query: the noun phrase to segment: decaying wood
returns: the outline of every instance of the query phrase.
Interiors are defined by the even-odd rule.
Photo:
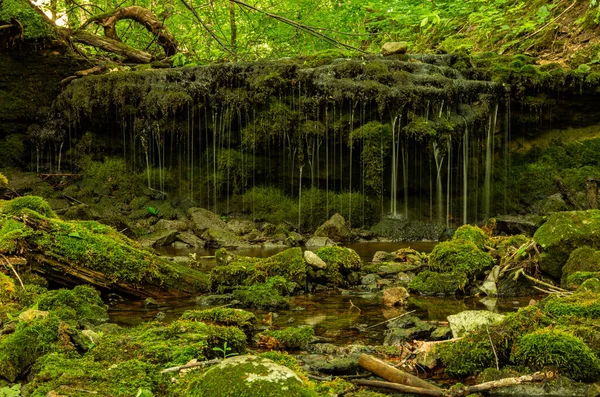
[[[483,392],[495,389],[512,386],[524,383],[545,381],[554,377],[554,373],[550,372],[538,373],[518,377],[501,379],[496,381],[486,382],[478,385],[463,387],[465,388],[448,390],[440,389],[434,390],[382,381],[362,380],[363,379],[351,380],[352,383],[361,386],[389,389],[411,394],[438,397],[463,397],[475,393]]]
[[[415,312],[415,310],[408,312],[406,312],[400,315],[389,319],[371,326],[364,328],[364,330],[367,330],[387,323],[402,317],[404,316]]]
[[[73,41],[89,45],[103,50],[109,52],[126,57],[133,62],[142,63],[149,63],[153,58],[150,53],[136,49],[121,42],[110,38],[96,35],[82,31],[76,31],[70,36]]]
[[[0,255],[3,259],[9,268],[11,269],[18,280],[19,281],[22,288],[25,289],[23,282],[16,270],[10,261],[2,254],[0,254]]]
[[[525,273],[523,269],[519,269],[515,274],[515,279],[518,277],[522,275],[523,276],[534,283],[541,285],[549,289],[551,293],[556,293],[569,294],[570,292],[564,289],[545,282],[530,276]]]
[[[417,388],[436,391],[440,391],[441,389],[417,377],[390,365],[381,360],[369,355],[361,354],[358,360],[358,364],[363,368],[391,382]],[[440,394],[430,394],[433,395],[442,395]]]
[[[222,360],[218,359],[214,359],[210,360],[190,363],[184,365],[172,367],[165,369],[161,371],[161,374],[171,373],[174,372],[178,372],[182,370],[194,368],[198,367],[202,367],[219,363]]]

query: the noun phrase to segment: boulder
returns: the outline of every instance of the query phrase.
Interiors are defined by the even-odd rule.
[[[214,247],[223,246],[237,246],[246,245],[226,223],[217,215],[205,209],[197,207],[193,207],[188,210],[188,214],[192,224],[192,228],[196,235],[207,241],[209,245]]]
[[[149,228],[149,232],[152,233],[163,231],[171,230],[184,231],[188,230],[190,226],[189,222],[186,220],[176,220],[160,219],[157,223],[153,225]]]
[[[238,235],[244,235],[249,233],[253,231],[256,227],[255,223],[249,220],[242,220],[234,219],[227,222],[228,227],[235,233]]]
[[[383,303],[387,306],[404,305],[409,295],[408,291],[403,287],[394,287],[392,288],[388,288],[383,291]]]
[[[473,331],[481,327],[497,323],[503,320],[507,316],[483,310],[478,311],[476,310],[467,310],[454,315],[448,316],[449,325],[455,338],[464,336],[468,332]]]
[[[407,51],[407,42],[401,41],[399,42],[387,42],[383,44],[381,51],[383,55],[405,54]]]
[[[275,396],[298,397],[310,395],[309,391],[302,380],[291,370],[268,359],[250,355],[230,357],[205,372],[200,379],[192,381],[187,391],[187,395],[191,397],[199,397],[203,396],[220,397],[232,396],[243,397],[268,397]]]
[[[532,236],[542,223],[543,221],[542,217],[533,215],[524,216],[514,215],[504,215],[496,218],[496,231],[505,233],[511,235],[523,234],[527,236]]]
[[[177,239],[179,232],[173,229],[174,230],[165,230],[156,232],[140,238],[139,241],[143,248],[150,248],[162,246],[167,246],[173,243]]]
[[[372,263],[377,264],[375,263],[389,262],[394,261],[396,258],[396,254],[383,251],[377,251],[374,255],[372,261]]]
[[[327,237],[312,237],[306,242],[305,246],[310,249],[315,248],[327,247],[332,246],[336,246],[337,244],[329,238]]]
[[[308,265],[318,269],[325,269],[328,265],[312,251],[305,251],[304,254],[304,259]]]
[[[351,231],[342,215],[336,213],[328,220],[315,231],[314,236],[319,237],[327,237],[335,241],[344,243],[352,241],[352,236]]]
[[[203,248],[206,246],[206,242],[195,235],[194,233],[190,232],[181,232],[178,236],[178,240],[179,240],[187,244],[192,247],[197,248]]]

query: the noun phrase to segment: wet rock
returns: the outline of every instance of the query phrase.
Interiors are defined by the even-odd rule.
[[[556,379],[540,383],[524,383],[517,385],[500,388],[490,391],[489,396],[503,396],[558,397],[568,396],[573,397],[581,397],[600,396],[600,387],[596,384],[588,384],[574,381],[562,376],[560,376]]]
[[[145,248],[150,248],[162,246],[167,246],[173,243],[177,239],[179,232],[173,229],[174,230],[167,230],[159,231],[143,237],[139,239],[140,244]]]
[[[194,233],[190,232],[182,232],[177,236],[178,240],[179,240],[187,244],[192,247],[197,248],[203,248],[206,246],[206,242],[195,235]]]
[[[532,236],[540,226],[544,220],[539,216],[534,216],[530,215],[526,216],[510,215],[504,215],[496,218],[496,232],[503,232],[509,235],[523,234],[527,236]]]
[[[435,329],[430,335],[430,339],[434,341],[444,340],[448,339],[452,337],[452,331],[450,327],[444,326],[440,326]]]
[[[396,278],[397,282],[400,286],[407,287],[409,285],[414,276],[411,277],[409,274],[402,272],[401,272],[396,275]]]
[[[224,397],[234,395],[240,397],[267,397],[276,396],[299,397],[309,395],[309,391],[299,377],[291,370],[268,359],[249,355],[228,358],[205,372],[200,379],[193,381],[188,389],[190,397],[210,396],[215,397]]]
[[[401,54],[405,54],[407,51],[407,42],[401,41],[399,42],[387,42],[383,44],[381,51],[384,56],[388,55]]]
[[[185,231],[189,229],[190,225],[187,220],[176,220],[160,219],[157,223],[153,225],[149,228],[149,232],[151,233],[174,230],[179,231]]]
[[[312,237],[306,242],[305,246],[310,249],[315,248],[327,247],[332,246],[336,246],[337,244],[329,238],[327,237]]]
[[[245,235],[253,231],[256,227],[255,223],[249,220],[242,220],[234,219],[227,222],[228,227],[235,233],[238,235]]]
[[[285,241],[285,245],[291,247],[301,246],[305,241],[305,237],[300,234],[292,231],[288,235]]]
[[[191,220],[192,227],[196,235],[208,242],[208,245],[215,246],[239,246],[246,245],[229,227],[219,216],[205,209],[197,207],[193,207],[188,210],[188,214]]]
[[[409,295],[408,291],[403,287],[394,287],[383,290],[383,304],[387,306],[404,305]]]
[[[497,282],[499,278],[500,267],[497,264],[491,271],[488,275],[483,283],[479,288],[482,292],[491,297],[495,297],[498,295]]]
[[[75,205],[70,207],[65,210],[61,217],[66,220],[93,220],[94,218],[93,214],[89,205],[84,204]]]
[[[180,241],[176,241],[172,243],[169,245],[175,249],[184,249],[191,248],[191,246],[190,245]]]
[[[391,262],[395,260],[396,259],[396,255],[397,254],[383,251],[377,251],[374,255],[372,261],[373,264],[385,262]]]
[[[321,373],[333,375],[355,375],[360,369],[357,358],[355,357],[345,357],[333,358],[322,356],[318,356],[310,359],[303,357],[304,362],[309,364],[310,368]]]
[[[361,279],[361,283],[362,285],[366,285],[377,284],[377,281],[381,279],[382,278],[378,275],[373,273],[365,275]]]
[[[158,302],[153,298],[146,298],[144,301],[144,306],[147,307],[154,307],[158,306]]]
[[[200,296],[196,298],[196,304],[203,306],[221,306],[227,304],[233,300],[233,294],[220,294],[216,295],[208,295]]]
[[[378,274],[391,275],[395,275],[402,272],[413,271],[420,267],[419,265],[415,265],[404,263],[399,263],[394,262],[390,263],[385,263],[380,266],[377,270]]]
[[[343,216],[337,213],[328,220],[315,231],[314,236],[319,237],[327,237],[335,241],[344,243],[352,241],[352,234],[350,229],[347,225],[345,220]]]
[[[453,337],[462,337],[468,332],[475,330],[481,327],[488,326],[502,321],[507,316],[482,310],[481,311],[469,310],[457,314],[448,316],[449,325],[452,331]]]
[[[312,251],[305,251],[304,254],[304,259],[308,265],[313,267],[317,269],[325,269],[328,265]]]

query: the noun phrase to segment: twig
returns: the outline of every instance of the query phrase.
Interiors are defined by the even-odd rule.
[[[174,372],[178,372],[184,369],[186,369],[205,366],[219,363],[222,360],[218,359],[214,359],[210,360],[192,363],[180,366],[172,367],[165,369],[161,371],[161,374],[164,374]]]
[[[526,40],[534,36],[538,33],[540,32],[548,26],[555,22],[574,6],[577,2],[577,0],[576,0],[560,14],[557,17],[550,21],[534,32],[524,37],[521,41]]]
[[[7,24],[9,25],[4,25],[0,26],[0,30],[7,29],[15,27],[17,27],[17,25],[11,24]]]
[[[0,254],[10,268],[13,272],[17,278],[20,283],[20,284],[24,291],[25,289],[24,285],[22,281],[22,280],[16,270],[10,262],[4,255],[5,254]]]
[[[412,310],[414,311],[406,312],[400,315],[384,321],[368,327],[364,328],[364,330],[367,330],[387,323],[402,317],[409,314],[413,313],[417,310]]]
[[[497,353],[490,334],[488,325],[486,323],[486,329],[491,346],[495,357],[495,359],[497,370],[499,370],[499,361]]]
[[[556,292],[564,293],[568,293],[569,291],[537,279],[526,274],[523,269],[519,269],[515,274],[515,279],[520,275],[522,275],[529,280],[535,283],[543,286],[552,290],[556,290]]]
[[[401,392],[411,394],[424,395],[436,397],[444,397],[444,391],[440,390],[427,389],[388,382],[380,381],[367,380],[357,379],[350,382],[359,386],[363,386],[396,390]]]
[[[208,26],[204,21],[198,14],[195,9],[184,0],[180,0],[188,10],[190,10],[195,17],[200,23],[205,30],[211,35],[224,50],[232,55],[235,55],[234,51],[227,47],[219,38]]]
[[[66,199],[72,201],[73,201],[82,205],[88,206],[88,205],[74,198],[63,193],[62,192],[61,196]]]
[[[349,301],[350,305],[351,305],[349,309],[349,310],[353,310],[351,309],[356,308],[360,313],[361,311],[361,310],[358,306],[354,305],[352,301],[350,299]]]

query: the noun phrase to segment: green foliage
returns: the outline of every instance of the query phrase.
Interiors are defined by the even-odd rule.
[[[363,178],[366,187],[373,195],[381,195],[383,191],[383,181],[384,157],[387,153],[390,145],[391,136],[390,125],[373,121],[365,124],[353,131],[350,136],[352,140],[358,139],[362,142],[361,160],[363,168]]]
[[[513,350],[512,359],[519,364],[526,365],[535,370],[540,370],[546,367],[551,367],[556,369],[562,374],[577,381],[594,381],[600,379],[600,360],[582,340],[566,332],[550,329],[542,329],[522,336]]]
[[[306,326],[302,327],[290,327],[279,330],[271,330],[262,334],[275,339],[280,347],[284,349],[297,350],[305,347],[314,339],[314,329],[311,327]]]
[[[224,342],[223,347],[213,347],[212,350],[218,352],[219,352],[223,355],[223,359],[227,359],[229,357],[235,356],[239,354],[234,352],[228,352],[232,350],[232,348],[227,346],[227,342]]]
[[[15,20],[18,20],[23,27],[23,31],[25,38],[34,40],[52,37],[53,33],[42,16],[35,11],[33,7],[24,0],[3,0],[0,9],[0,22],[11,23]]]
[[[157,209],[151,206],[150,205],[147,209],[148,213],[153,216],[158,216],[159,212],[159,209]]]
[[[81,195],[101,195],[105,194],[121,198],[128,201],[140,194],[143,191],[146,174],[138,174],[129,169],[127,165],[123,159],[106,157],[103,161],[93,161],[89,159],[85,159],[80,166],[83,168],[82,177]]]
[[[7,386],[0,388],[0,396],[5,397],[20,397],[21,395],[21,384],[16,384],[11,387]]]
[[[47,202],[42,197],[34,196],[22,196],[24,197],[19,197],[4,203],[5,204],[0,205],[0,211],[4,214],[16,216],[20,215],[23,209],[29,209],[36,212],[45,217],[58,219],[58,217],[54,211]]]

